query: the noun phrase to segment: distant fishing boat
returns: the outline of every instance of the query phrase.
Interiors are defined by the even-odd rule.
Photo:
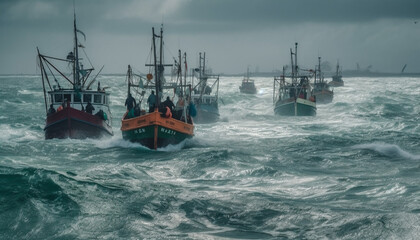
[[[321,69],[321,57],[318,57],[318,66],[316,70],[315,69],[314,86],[312,91],[312,95],[315,96],[316,102],[318,104],[324,104],[331,103],[333,99],[334,95],[334,93],[330,88],[330,87],[324,79]]]
[[[219,77],[219,75],[214,75],[208,74],[205,67],[206,65],[206,61],[205,52],[202,56],[201,52],[199,55],[199,68],[195,68],[193,71],[192,78],[193,91],[191,95],[193,104],[195,104],[197,113],[193,120],[197,123],[209,123],[213,122],[218,121],[220,116],[218,106]],[[199,81],[195,85],[194,79],[195,78]]]
[[[292,72],[290,76],[285,76],[285,69],[283,66],[283,74],[279,77],[274,77],[273,101],[275,104],[274,111],[276,115],[285,116],[316,116],[316,104],[315,97],[311,95],[312,91],[311,90],[310,80],[310,75],[301,75],[297,63],[297,43],[295,43],[295,52],[293,53],[292,49],[290,49],[291,55],[291,60]],[[286,82],[286,78],[291,80],[287,81]],[[293,62],[293,54],[295,58]],[[276,90],[278,85],[278,92]]]
[[[185,66],[184,77],[182,77],[181,54],[179,50],[179,59],[174,66],[178,77],[176,83],[166,83],[164,76],[164,68],[173,64],[163,64],[163,30],[160,31],[160,35],[155,34],[154,28],[152,28],[153,36],[152,40],[153,60],[153,64],[145,65],[150,66],[154,69],[154,82],[152,81],[153,76],[150,72],[146,78],[134,75],[130,66],[128,66],[127,78],[128,80],[128,96],[130,97],[132,92],[138,94],[140,99],[138,106],[149,103],[149,107],[148,112],[139,108],[135,108],[128,110],[123,116],[121,128],[123,139],[133,142],[137,142],[150,149],[155,149],[167,146],[171,144],[177,144],[186,139],[194,136],[194,125],[190,113],[191,85],[186,85],[186,75],[187,69],[186,54],[184,53],[184,60]],[[171,109],[164,107],[166,101],[162,103],[161,99],[164,93],[169,94],[176,94],[177,102],[175,109]],[[156,38],[160,38],[159,59],[157,59],[156,42]],[[144,100],[146,93],[156,91],[156,95],[151,95],[146,103]],[[138,83],[134,83],[134,77],[138,77]],[[151,101],[154,104],[150,105]],[[169,93],[163,91],[169,91]]]
[[[332,76],[332,82],[331,80],[328,84],[333,87],[339,87],[344,86],[344,81],[342,80],[342,76],[338,61],[337,62],[336,71],[335,75]]]
[[[44,96],[45,108],[47,114],[46,123],[44,130],[46,139],[59,138],[73,138],[77,139],[92,138],[96,138],[113,135],[111,124],[111,114],[109,106],[109,94],[103,89],[98,81],[98,88],[94,90],[90,89],[103,67],[101,69],[96,76],[90,79],[89,78],[94,68],[84,68],[79,55],[79,47],[85,52],[82,45],[78,40],[77,32],[84,36],[86,35],[76,27],[76,15],[74,12],[74,50],[68,54],[66,59],[52,57],[41,54],[38,48],[38,64],[41,72]],[[71,67],[71,74],[67,74],[60,70],[58,66],[61,62],[62,68]],[[65,81],[69,87],[63,87],[58,80]]]
[[[256,89],[255,85],[254,80],[250,79],[249,76],[249,68],[247,68],[247,73],[246,77],[242,80],[242,83],[240,87],[239,88],[241,93],[254,94],[255,94],[257,90]]]

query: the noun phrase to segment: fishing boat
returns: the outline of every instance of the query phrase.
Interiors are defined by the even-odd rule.
[[[218,121],[220,117],[218,106],[219,77],[219,75],[214,75],[210,74],[206,69],[206,58],[205,51],[202,57],[202,53],[199,53],[199,66],[200,67],[193,69],[192,79],[193,91],[191,95],[193,102],[196,108],[197,113],[195,117],[193,117],[196,123],[210,123]]]
[[[333,87],[339,87],[344,86],[344,81],[342,80],[342,76],[338,61],[337,60],[336,71],[335,75],[332,76],[332,81],[331,81],[327,84]]]
[[[109,93],[105,91],[105,88],[101,88],[98,80],[98,89],[90,89],[103,68],[92,78],[90,76],[94,69],[92,65],[90,68],[84,68],[79,52],[80,48],[85,54],[84,46],[79,42],[78,33],[82,35],[86,39],[85,34],[76,27],[76,15],[74,12],[74,22],[73,26],[74,40],[74,48],[65,59],[48,56],[40,53],[38,47],[38,64],[41,73],[46,114],[47,114],[44,130],[46,139],[59,138],[73,138],[77,139],[92,138],[99,138],[103,136],[113,136],[111,120],[111,114],[109,106]],[[65,73],[64,70],[70,68],[71,73]],[[86,58],[90,61],[86,54]]]
[[[138,100],[136,107],[127,110],[122,119],[121,132],[124,139],[132,142],[136,142],[150,149],[155,149],[167,146],[171,144],[178,144],[185,140],[194,136],[194,126],[193,121],[190,115],[191,101],[191,85],[186,84],[187,63],[185,52],[183,58],[185,66],[184,77],[182,77],[181,52],[179,51],[179,58],[175,65],[177,76],[177,82],[167,83],[164,76],[164,68],[174,64],[163,64],[163,30],[160,31],[160,35],[156,35],[154,28],[152,28],[153,36],[152,40],[153,64],[148,64],[145,66],[151,66],[154,71],[154,77],[152,73],[147,74],[146,78],[133,74],[130,66],[128,66],[127,76],[128,84],[128,98],[134,94]],[[173,100],[178,100],[175,109],[169,109],[169,107],[164,107],[166,101],[162,103],[162,98],[163,94],[174,94]],[[157,59],[156,38],[160,38],[159,59]],[[145,97],[147,92],[152,92],[146,102]],[[167,100],[171,97],[168,95]]]
[[[324,104],[331,103],[333,99],[334,95],[334,93],[330,88],[330,87],[324,79],[321,69],[321,57],[318,57],[318,65],[315,71],[314,84],[313,83],[312,95],[315,96],[316,102],[318,104]]]
[[[285,76],[285,67],[283,67],[283,74],[279,77],[274,77],[273,100],[275,104],[274,111],[276,115],[285,116],[315,116],[317,108],[315,98],[312,94],[310,80],[311,75],[306,75],[299,73],[301,72],[297,64],[297,43],[295,43],[295,53],[290,48],[291,56],[291,60],[292,72],[290,76]],[[293,62],[293,54],[295,58]],[[285,80],[289,78],[289,82]],[[278,91],[276,90],[278,86]]]
[[[247,68],[247,73],[246,77],[242,80],[242,83],[240,87],[239,88],[241,93],[254,94],[256,94],[256,90],[257,92],[255,85],[254,80],[250,79],[249,76],[249,68]]]

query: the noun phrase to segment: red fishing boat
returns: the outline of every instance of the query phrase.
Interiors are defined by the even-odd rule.
[[[101,87],[99,81],[97,89],[92,90],[91,87],[95,81],[100,72],[93,78],[89,78],[94,68],[84,68],[79,55],[79,48],[84,48],[82,44],[78,41],[78,33],[86,37],[76,26],[76,16],[74,13],[74,50],[68,54],[66,59],[59,58],[43,55],[38,49],[38,63],[41,73],[44,95],[45,109],[47,114],[46,123],[44,130],[46,139],[59,138],[75,138],[79,139],[88,138],[96,138],[113,135],[111,124],[111,115],[109,107],[109,94]],[[63,68],[71,66],[71,73],[65,73],[57,66],[61,64]],[[59,82],[66,82],[62,86]]]

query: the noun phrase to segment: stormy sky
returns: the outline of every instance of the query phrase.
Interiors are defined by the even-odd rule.
[[[138,71],[146,72],[144,65],[148,60],[151,44],[151,27],[159,28],[164,23],[165,53],[167,62],[177,55],[178,48],[187,53],[190,68],[198,63],[198,53],[205,50],[208,60],[208,64],[216,73],[244,73],[248,65],[251,71],[269,72],[280,69],[290,61],[289,52],[295,41],[299,43],[298,61],[302,67],[313,67],[317,62],[318,56],[334,65],[338,59],[344,69],[355,69],[357,62],[362,69],[371,66],[371,71],[390,72],[400,72],[403,66],[407,64],[406,72],[420,72],[420,0],[414,0],[158,0],[75,0],[78,28],[86,34],[86,41],[81,40],[94,66],[98,69],[105,64],[104,73],[125,73],[129,63]],[[64,58],[72,48],[73,34],[73,1],[63,0],[0,0],[0,74],[27,74],[40,73],[36,66],[36,46],[45,54]]]

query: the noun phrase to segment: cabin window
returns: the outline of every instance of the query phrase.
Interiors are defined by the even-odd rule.
[[[55,94],[54,97],[55,102],[54,100],[54,102],[62,103],[63,101],[63,95],[61,94]]]
[[[106,100],[104,99],[106,99],[104,94],[103,96],[103,103],[106,104]]]
[[[92,102],[92,95],[90,94],[84,94],[83,97],[83,102]]]
[[[71,94],[64,94],[64,101],[71,101]]]
[[[79,93],[80,94],[76,94],[78,93],[74,94],[73,98],[74,96],[74,102],[81,102],[81,94]]]
[[[94,103],[101,103],[102,97],[101,95],[97,94],[95,94],[94,97]]]

